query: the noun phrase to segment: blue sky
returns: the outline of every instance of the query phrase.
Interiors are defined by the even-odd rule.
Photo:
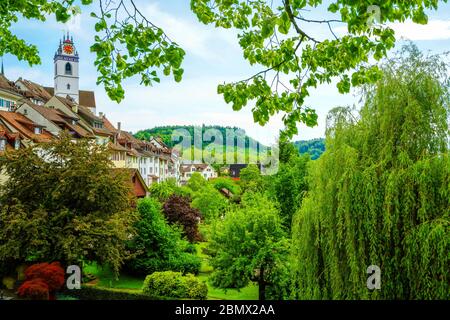
[[[184,63],[185,74],[182,83],[176,83],[170,78],[162,78],[162,82],[152,87],[139,86],[139,79],[131,79],[125,83],[126,99],[119,104],[110,101],[101,86],[96,86],[96,72],[93,62],[95,57],[89,50],[93,37],[93,19],[89,17],[90,8],[83,7],[84,13],[66,25],[56,23],[53,17],[44,23],[35,21],[20,22],[14,26],[14,31],[21,37],[38,46],[42,61],[41,65],[29,67],[27,63],[8,55],[4,56],[5,71],[7,78],[14,80],[21,76],[44,85],[53,86],[53,56],[63,32],[69,30],[73,36],[80,56],[80,89],[95,90],[98,110],[105,113],[113,123],[121,121],[124,129],[132,132],[159,125],[215,124],[242,127],[248,134],[264,143],[272,143],[282,125],[281,115],[277,116],[264,127],[254,124],[250,105],[238,112],[233,111],[216,92],[217,84],[245,79],[260,69],[249,66],[243,58],[234,31],[217,29],[199,23],[189,7],[189,0],[167,0],[163,1],[139,0],[138,4],[142,12],[153,22],[164,29],[169,36],[183,47],[187,53]],[[439,53],[450,50],[450,4],[442,4],[438,12],[429,12],[429,24],[425,26],[416,25],[411,22],[393,25],[398,38],[402,37],[414,41],[422,50]],[[357,104],[359,98],[354,94],[340,95],[334,85],[320,86],[305,103],[316,109],[319,116],[319,125],[314,128],[299,127],[299,134],[295,139],[310,139],[324,136],[326,113],[335,106]],[[328,16],[324,5],[310,13],[309,18],[324,18]],[[326,36],[326,28],[318,27],[307,31],[318,36]],[[404,42],[399,40],[398,47]]]

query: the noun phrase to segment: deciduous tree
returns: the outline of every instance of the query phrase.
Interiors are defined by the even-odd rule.
[[[201,212],[203,217],[206,222],[210,222],[215,219],[221,217],[219,216],[224,216],[227,206],[227,201],[225,197],[211,185],[207,185],[194,194],[192,202],[192,207],[197,209]]]
[[[223,221],[219,220],[213,227],[209,247],[212,257],[211,264],[214,268],[212,279],[214,285],[221,288],[242,288],[248,285],[250,281],[257,281],[259,288],[259,300],[266,300],[266,287],[278,285],[274,281],[284,267],[289,246],[278,212],[271,201],[258,194],[247,194],[244,198],[242,207],[228,212]],[[252,197],[247,202],[246,197]]]
[[[10,178],[0,188],[0,260],[5,263],[55,261],[81,265],[81,261],[96,261],[101,264],[110,264],[117,273],[127,256],[125,242],[133,232],[131,226],[134,221],[132,187],[126,174],[113,171],[108,150],[88,140],[78,140],[75,144],[68,135],[64,134],[59,139],[52,142],[10,152],[0,162],[0,170],[4,170]]]
[[[134,226],[137,232],[134,238],[127,243],[127,246],[135,256],[127,263],[126,268],[134,273],[148,275],[158,271],[177,271],[185,273],[198,273],[200,266],[200,259],[193,254],[186,252],[189,245],[187,241],[182,239],[181,231],[177,227],[173,227],[168,224],[163,215],[161,205],[156,199],[148,198],[138,201],[138,207],[139,219]]]
[[[201,239],[198,228],[198,224],[200,221],[202,216],[199,210],[191,207],[190,199],[186,197],[174,194],[172,194],[163,205],[163,211],[165,216],[167,220],[170,224],[177,224],[181,226],[184,234],[190,242],[197,241]]]
[[[199,190],[207,185],[207,182],[205,178],[198,172],[194,172],[188,181],[187,184],[188,187],[195,192]]]

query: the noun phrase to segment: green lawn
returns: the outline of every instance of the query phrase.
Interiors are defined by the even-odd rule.
[[[208,256],[203,253],[202,249],[206,247],[207,242],[204,242],[196,244],[197,254],[202,260],[200,271],[198,278],[207,283],[208,287],[208,299],[213,300],[258,300],[258,288],[254,283],[240,290],[232,289],[228,289],[226,290],[214,288],[209,281],[209,277],[214,269],[208,264]],[[101,268],[95,264],[84,265],[84,272],[92,274],[96,276],[99,280],[93,285],[100,287],[119,289],[123,289],[135,291],[141,291],[145,277],[139,277],[122,274],[116,280],[112,271],[108,268]],[[203,230],[207,232],[209,230]]]
[[[95,264],[83,266],[86,273],[90,273],[96,276],[100,280],[94,285],[101,287],[120,289],[138,290],[142,289],[143,282],[145,277],[141,277],[131,276],[125,274],[121,274],[117,280],[112,271],[108,268],[100,268]]]

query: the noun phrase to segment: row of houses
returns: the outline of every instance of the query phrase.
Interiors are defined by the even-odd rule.
[[[208,165],[196,164],[189,166],[190,170],[186,170],[186,166],[181,167],[181,160],[177,150],[168,147],[159,137],[153,137],[148,141],[139,140],[129,132],[122,130],[121,123],[114,125],[109,121],[105,114],[96,112],[95,92],[79,90],[79,57],[74,45],[73,39],[67,35],[60,42],[54,58],[55,70],[54,78],[55,82],[54,87],[46,87],[22,78],[12,81],[6,78],[2,69],[0,76],[0,155],[6,151],[22,148],[37,143],[44,143],[56,138],[62,130],[68,132],[75,139],[91,139],[97,143],[108,147],[111,152],[111,159],[115,167],[130,170],[130,177],[135,185],[135,194],[140,197],[147,195],[148,188],[152,183],[165,181],[171,177],[179,183],[184,183],[194,170],[203,174],[207,179],[214,176],[211,172],[212,168]]]

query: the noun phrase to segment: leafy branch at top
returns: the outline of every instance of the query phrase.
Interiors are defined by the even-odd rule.
[[[99,73],[97,84],[103,84],[111,99],[120,102],[123,98],[125,93],[122,87],[122,80],[137,75],[141,75],[141,84],[148,86],[155,82],[161,82],[156,69],[162,69],[166,77],[172,73],[176,82],[181,81],[183,73],[181,66],[185,53],[181,48],[166,35],[162,29],[156,26],[143,15],[133,0],[108,1],[100,1],[100,15],[93,13],[90,15],[99,20],[95,25],[96,32],[101,35],[95,35],[95,42],[90,49],[98,55],[95,64]]]
[[[337,81],[337,87],[340,93],[349,93],[352,87],[376,82],[382,76],[378,67],[369,65],[369,59],[381,60],[394,47],[396,39],[393,30],[385,25],[389,22],[403,22],[408,19],[420,24],[426,24],[428,20],[425,9],[438,9],[439,3],[448,0],[426,0],[408,1],[400,0],[382,1],[378,4],[380,11],[379,24],[368,23],[374,19],[367,0],[332,0],[327,9],[331,18],[316,19],[312,15],[324,1],[321,0],[191,0],[191,9],[203,24],[212,24],[218,28],[235,29],[239,31],[239,42],[245,59],[252,65],[260,65],[263,70],[244,80],[218,86],[218,93],[223,94],[225,101],[232,104],[234,110],[239,110],[252,102],[254,120],[262,125],[266,124],[274,114],[282,113],[288,137],[298,133],[297,126],[300,121],[311,127],[317,124],[317,115],[314,109],[304,106],[312,88]],[[159,81],[158,71],[162,70],[165,76],[173,74],[175,81],[181,81],[183,70],[180,66],[186,53],[140,11],[134,0],[100,0],[95,2],[98,6],[98,12],[90,15],[97,20],[95,27],[96,35],[91,50],[97,54],[95,64],[99,73],[97,84],[103,84],[111,100],[120,102],[124,97],[123,80],[137,75],[141,75],[141,84],[148,85]],[[59,22],[65,22],[82,10],[74,5],[75,0],[16,0],[2,2],[0,9],[0,55],[9,53],[32,64],[40,63],[37,48],[20,39],[11,32],[11,25],[19,21],[19,17],[44,21],[53,14]],[[326,23],[330,31],[329,38],[320,39],[312,35],[310,26]],[[347,33],[339,38],[333,27],[334,23],[341,23],[347,27]],[[94,5],[94,0],[81,0],[82,5]]]
[[[266,124],[273,115],[281,112],[286,127],[285,134],[292,136],[298,133],[297,124],[301,122],[309,126],[317,125],[317,115],[314,109],[304,106],[312,88],[338,80],[337,87],[340,93],[349,93],[352,87],[375,82],[381,77],[381,71],[375,66],[369,66],[369,59],[373,57],[378,60],[386,56],[387,52],[395,46],[394,31],[382,23],[411,19],[415,22],[423,24],[428,21],[423,9],[437,9],[439,0],[407,2],[398,0],[380,3],[381,19],[379,26],[368,23],[372,14],[366,1],[335,0],[328,7],[328,13],[334,16],[329,19],[317,19],[309,18],[307,13],[316,10],[323,0],[281,0],[277,1],[257,0],[242,1],[234,0],[191,0],[191,8],[201,22],[224,28],[234,28],[240,31],[238,38],[245,58],[252,65],[259,64],[263,70],[244,80],[218,86],[218,93],[223,95],[226,102],[232,104],[234,110],[239,110],[250,103],[254,104],[253,109],[254,120],[262,125]],[[331,38],[319,39],[310,34],[311,27],[317,24],[327,24]],[[335,22],[347,25],[348,33],[339,38],[333,28]]]
[[[181,65],[185,52],[165,34],[163,30],[150,22],[139,9],[134,0],[100,0],[95,2],[98,7],[98,13],[92,12],[91,17],[98,20],[95,25],[95,41],[90,50],[96,53],[95,65],[98,71],[97,84],[102,84],[111,99],[120,103],[125,94],[122,85],[123,80],[137,75],[141,75],[141,84],[150,85],[154,82],[159,82],[158,71],[161,70],[166,76],[173,74],[175,81],[181,81],[183,73]],[[13,1],[3,1],[0,7],[0,56],[7,54],[12,54],[20,60],[24,60],[33,65],[41,63],[37,47],[14,35],[11,29],[13,24],[19,22],[20,17],[41,21],[46,21],[49,16],[55,16],[58,22],[66,23],[74,16],[81,13],[81,8],[75,4],[75,0],[54,0],[50,1],[34,0],[17,0]],[[82,0],[81,4],[85,6],[94,4],[94,0]]]

